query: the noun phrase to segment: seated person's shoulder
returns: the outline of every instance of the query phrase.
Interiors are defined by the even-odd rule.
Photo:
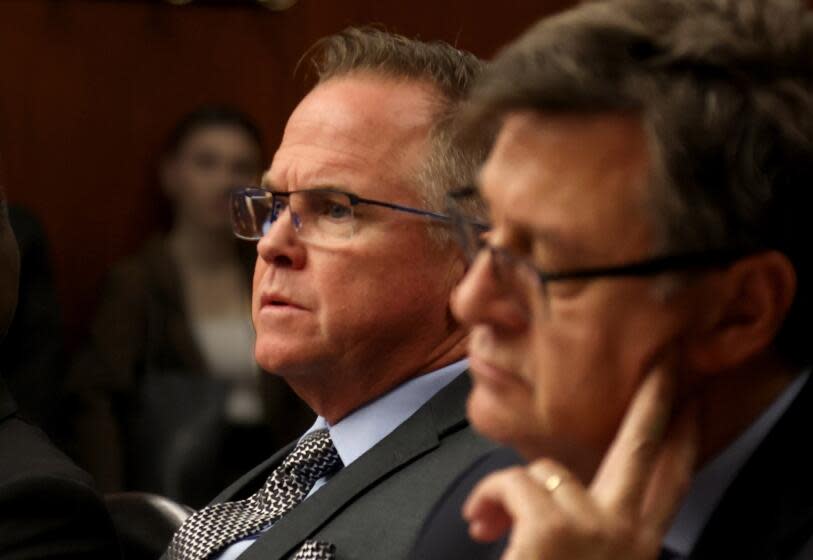
[[[468,496],[479,481],[494,471],[523,463],[523,459],[509,448],[500,447],[482,455],[470,464],[457,478],[438,501],[422,529],[411,557],[416,560],[424,560],[448,558],[465,558],[473,560],[499,559],[505,546],[505,541],[501,540],[491,543],[477,543],[468,537],[468,526],[462,517],[462,508]]]
[[[49,479],[70,481],[93,492],[93,483],[91,477],[77,466],[51,442],[47,435],[38,428],[16,417],[12,416],[0,422],[0,482],[0,487],[23,482],[28,479]]]
[[[50,442],[47,436],[39,429],[13,416],[0,421],[0,557],[20,559],[53,558],[118,558],[118,547],[112,522],[100,496],[96,492],[91,478]]]

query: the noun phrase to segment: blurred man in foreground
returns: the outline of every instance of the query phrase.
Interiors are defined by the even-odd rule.
[[[118,558],[120,554],[112,522],[101,499],[94,490],[92,480],[53,445],[42,431],[18,417],[16,404],[3,384],[0,371],[0,559],[93,559],[106,560]],[[19,265],[17,245],[9,223],[4,192],[0,186],[0,339],[5,335],[13,314],[17,296]]]
[[[446,124],[481,66],[474,57],[441,43],[426,44],[377,31],[350,30],[320,41],[313,54],[320,81],[293,111],[261,189],[247,189],[234,196],[234,220],[237,236],[259,240],[253,291],[253,317],[257,335],[255,356],[263,369],[279,374],[320,417],[305,436],[247,474],[186,522],[175,536],[166,556],[173,560],[275,558],[405,559],[425,516],[450,482],[476,457],[494,447],[471,431],[465,418],[465,401],[469,386],[465,360],[466,332],[451,316],[448,297],[465,270],[465,258],[453,239],[444,207],[446,191],[472,177],[479,162],[476,151],[463,153],[450,143]]]
[[[497,140],[479,178],[479,190],[491,210],[492,228],[484,238],[468,227],[473,265],[452,301],[455,315],[472,327],[470,357],[475,389],[498,398],[497,388],[511,379],[522,379],[534,388],[537,440],[548,449],[543,459],[493,475],[481,483],[463,508],[473,537],[488,541],[512,529],[505,559],[813,558],[813,459],[803,451],[813,419],[813,385],[810,381],[811,253],[807,240],[813,178],[813,19],[798,2],[775,0],[620,0],[590,3],[539,23],[500,54],[474,90],[469,128],[497,127]],[[470,405],[475,425],[481,410]]]

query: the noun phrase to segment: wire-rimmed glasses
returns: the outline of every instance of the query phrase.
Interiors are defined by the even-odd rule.
[[[299,190],[285,192],[253,187],[233,191],[231,199],[231,211],[233,231],[238,238],[249,240],[259,240],[284,213],[289,209],[291,223],[300,238],[315,243],[329,243],[352,238],[356,230],[355,207],[363,204],[372,205],[448,223],[452,220],[442,213],[361,197],[338,189],[326,188]]]

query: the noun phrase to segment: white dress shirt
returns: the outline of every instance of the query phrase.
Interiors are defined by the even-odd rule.
[[[468,368],[468,360],[461,360],[438,370],[420,376],[404,383],[386,394],[356,410],[332,426],[321,416],[317,418],[314,424],[303,436],[316,430],[325,428],[329,430],[334,445],[345,467],[349,465],[374,446],[410,417],[436,394]],[[247,537],[229,546],[216,560],[235,560],[259,538],[262,532]],[[313,494],[327,482],[327,478],[322,478],[316,482],[306,498]],[[262,530],[268,530],[272,524]]]

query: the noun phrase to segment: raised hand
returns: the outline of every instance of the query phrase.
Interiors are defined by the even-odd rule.
[[[469,521],[472,538],[485,541],[495,540],[510,529],[511,535],[502,560],[652,560],[658,557],[662,539],[690,483],[697,454],[697,406],[688,402],[670,422],[674,390],[674,374],[665,367],[659,367],[648,374],[635,396],[616,436],[590,486],[586,487],[563,466],[550,459],[540,459],[524,467],[516,467],[490,475],[478,484],[464,506],[464,517]]]

